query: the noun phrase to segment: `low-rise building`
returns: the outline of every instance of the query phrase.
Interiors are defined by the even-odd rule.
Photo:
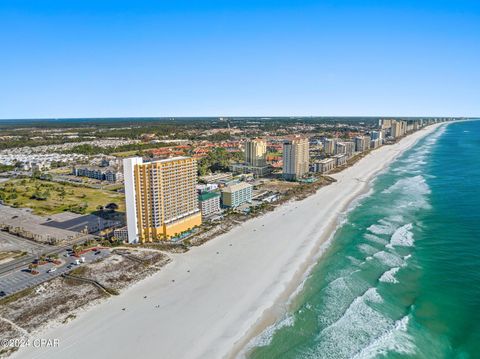
[[[207,217],[213,214],[217,214],[221,212],[220,203],[220,194],[216,192],[204,192],[198,196],[199,202],[199,207],[201,211],[203,217]]]
[[[244,182],[239,183],[230,185],[222,189],[222,202],[223,206],[233,208],[237,207],[242,204],[247,202],[251,202],[252,198],[253,186],[249,184]]]
[[[317,173],[326,173],[334,169],[336,165],[336,159],[334,158],[328,158],[317,162],[315,162],[312,167],[313,167],[313,171]]]
[[[337,167],[345,165],[347,161],[347,156],[344,154],[339,154],[332,157],[335,161],[335,166]]]
[[[118,240],[118,241],[127,242],[128,242],[128,230],[126,225],[125,227],[119,228],[114,230],[113,233],[114,238]]]
[[[72,172],[73,175],[81,177],[86,177],[103,181],[114,182],[118,182],[123,180],[123,173],[115,168],[109,167],[73,167]]]
[[[51,163],[49,162],[44,161],[40,162],[35,162],[31,164],[31,167],[32,171],[45,171],[50,169],[51,167]]]
[[[214,183],[209,183],[211,184],[197,184],[196,187],[197,192],[201,194],[201,193],[214,191],[218,189],[219,188],[218,184]]]
[[[226,173],[215,173],[208,175],[203,176],[199,178],[199,180],[205,183],[216,183],[220,181],[231,180],[233,176],[232,177],[232,173],[228,172]]]
[[[271,172],[271,168],[268,166],[256,166],[250,165],[246,163],[238,163],[230,165],[230,170],[235,173],[246,174],[251,173],[257,177],[262,177],[267,175]]]

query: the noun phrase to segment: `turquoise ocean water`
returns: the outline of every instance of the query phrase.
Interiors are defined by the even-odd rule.
[[[254,348],[247,355],[251,358],[480,358],[480,121],[454,123],[440,128],[405,153],[374,181],[371,192],[348,213],[345,222],[335,235],[329,247],[306,281],[302,290],[293,300],[292,308],[283,319],[254,340]]]

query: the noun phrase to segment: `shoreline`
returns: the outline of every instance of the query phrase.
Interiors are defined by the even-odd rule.
[[[413,133],[393,145],[385,146],[371,153],[344,171],[331,175],[338,181],[320,189],[313,195],[299,202],[286,203],[272,212],[239,225],[230,231],[186,253],[171,256],[175,259],[160,272],[134,285],[121,294],[82,313],[75,321],[41,332],[49,337],[60,339],[60,348],[41,349],[25,348],[13,353],[13,357],[63,357],[75,350],[75,356],[86,356],[94,345],[97,356],[140,355],[144,357],[209,358],[237,357],[246,345],[288,309],[288,302],[320,258],[339,225],[338,219],[347,211],[354,201],[367,191],[372,179],[403,153],[443,124],[437,124]]]
[[[254,341],[259,336],[267,329],[272,327],[292,308],[295,299],[301,292],[305,283],[314,267],[316,266],[330,245],[337,231],[343,224],[348,213],[354,209],[364,196],[368,196],[373,186],[373,182],[378,175],[387,170],[389,166],[401,156],[405,152],[416,145],[423,138],[435,132],[442,126],[448,125],[449,123],[433,124],[424,130],[430,130],[422,136],[417,138],[406,147],[397,152],[395,156],[389,160],[384,162],[381,167],[373,171],[364,178],[358,181],[361,185],[356,193],[352,194],[350,198],[343,202],[347,202],[339,209],[335,218],[332,218],[328,228],[320,237],[316,242],[316,246],[298,269],[288,286],[271,307],[265,311],[265,312],[249,330],[239,342],[235,343],[233,349],[223,358],[230,359],[247,357],[248,353],[255,348]],[[357,163],[352,166],[347,168],[343,171],[329,175],[338,181],[341,173],[355,166]],[[401,139],[398,143],[411,136],[409,135]],[[414,135],[421,131],[410,134]]]
[[[311,272],[321,259],[325,252],[329,247],[337,231],[344,224],[344,218],[349,212],[355,208],[356,204],[352,203],[369,194],[371,186],[371,182],[365,185],[362,191],[355,196],[352,200],[344,209],[339,211],[337,216],[332,221],[327,228],[312,250],[309,256],[300,266],[286,289],[276,301],[271,308],[267,309],[261,318],[250,328],[248,333],[237,343],[236,342],[231,352],[225,356],[226,359],[241,358],[246,358],[249,352],[257,346],[252,342],[267,329],[273,327],[288,311],[292,309],[295,300],[302,291],[303,287]]]

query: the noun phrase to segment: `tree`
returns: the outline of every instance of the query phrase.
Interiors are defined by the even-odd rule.
[[[49,194],[47,191],[43,192],[43,193],[38,190],[34,190],[36,191],[31,195],[30,199],[34,199],[37,200],[42,201],[47,199]]]
[[[201,159],[198,163],[198,169],[199,175],[203,176],[210,172],[222,171],[225,172],[229,170],[229,166],[232,161],[239,160],[239,153],[232,153],[221,147],[217,147],[208,153],[206,157]]]
[[[105,209],[106,209],[113,212],[117,210],[118,210],[119,207],[118,204],[112,202],[112,203],[107,204],[105,207]]]
[[[81,214],[85,214],[88,207],[88,203],[86,202],[85,202],[81,204],[70,205],[67,209],[72,212],[74,213]]]

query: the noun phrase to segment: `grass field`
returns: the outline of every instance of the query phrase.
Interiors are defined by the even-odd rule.
[[[104,206],[110,203],[116,203],[118,206],[118,211],[123,212],[125,208],[124,198],[123,194],[107,190],[89,188],[78,186],[35,179],[13,179],[0,184],[0,198],[5,204],[16,207],[33,209],[34,213],[40,215],[48,215],[65,211],[71,211],[77,213],[85,214],[92,213],[98,210],[98,206]]]
[[[118,157],[124,158],[132,156],[134,156],[140,151],[136,150],[131,150],[133,151],[128,151],[112,153],[113,156]]]
[[[67,174],[71,174],[72,170],[71,167],[60,167],[58,168],[50,169],[48,172],[51,174],[63,175]]]

